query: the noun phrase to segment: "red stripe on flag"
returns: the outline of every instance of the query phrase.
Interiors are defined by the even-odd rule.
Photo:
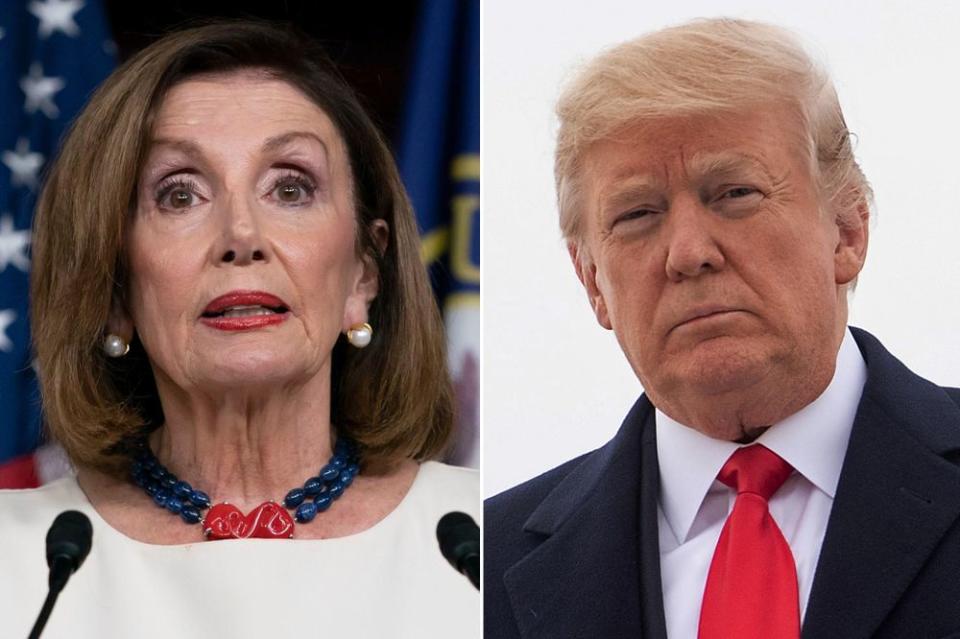
[[[0,465],[0,488],[17,489],[38,487],[40,483],[37,474],[33,454],[28,454],[13,459]]]

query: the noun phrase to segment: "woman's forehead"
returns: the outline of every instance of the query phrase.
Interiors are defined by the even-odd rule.
[[[321,139],[331,152],[342,151],[342,142],[330,117],[296,87],[261,70],[251,69],[233,72],[193,76],[171,87],[162,101],[153,120],[151,140],[187,139],[197,144],[220,137],[244,137],[252,143],[276,138],[292,131],[308,132]]]

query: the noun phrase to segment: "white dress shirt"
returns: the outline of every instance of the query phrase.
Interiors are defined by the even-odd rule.
[[[696,639],[707,573],[723,526],[735,502],[736,493],[715,478],[739,444],[713,439],[656,411],[656,426],[660,481],[658,520],[662,583],[667,634],[670,639]],[[798,412],[772,426],[756,440],[785,459],[796,470],[769,501],[770,512],[788,542],[796,563],[802,622],[853,423],[867,374],[866,365],[848,329],[840,346],[833,380],[818,398]]]

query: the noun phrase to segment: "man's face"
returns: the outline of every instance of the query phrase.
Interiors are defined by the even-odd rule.
[[[776,395],[806,399],[790,413],[813,400],[829,383],[846,319],[845,287],[861,269],[866,247],[865,206],[857,230],[838,228],[832,212],[822,212],[810,165],[799,141],[795,120],[786,110],[771,107],[723,117],[679,117],[647,122],[591,147],[585,154],[581,196],[584,236],[582,246],[570,248],[600,323],[615,332],[625,354],[655,405],[672,417],[723,439],[738,439],[787,415]]]

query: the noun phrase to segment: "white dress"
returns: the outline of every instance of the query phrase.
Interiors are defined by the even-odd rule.
[[[135,541],[112,528],[98,515],[72,476],[33,490],[0,490],[0,637],[26,637],[46,597],[48,569],[45,558],[45,535],[55,516],[65,509],[80,510],[89,516],[94,530],[92,551],[61,594],[42,636],[46,638],[111,638],[296,639],[314,637],[345,639],[376,637],[481,637],[482,629],[481,594],[441,556],[435,534],[437,522],[445,513],[459,509],[480,521],[481,498],[478,472],[428,461],[422,464],[408,493],[396,509],[371,528],[351,536],[324,540],[229,540],[180,545],[155,545]]]

